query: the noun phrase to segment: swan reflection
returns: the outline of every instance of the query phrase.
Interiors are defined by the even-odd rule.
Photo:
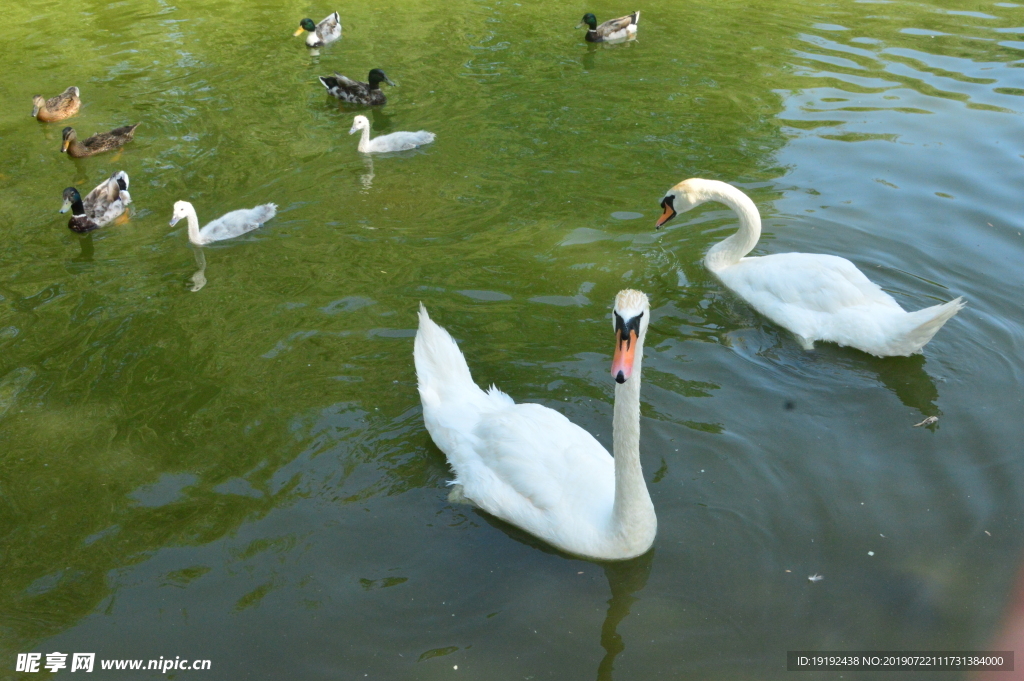
[[[205,286],[207,281],[205,276],[206,262],[205,255],[202,248],[198,246],[192,245],[196,264],[198,268],[191,277],[191,291],[196,292],[200,290]]]
[[[362,155],[367,172],[359,177],[363,188],[363,193],[368,193],[372,187],[372,183],[375,175],[374,169],[373,158],[371,155]]]
[[[622,637],[617,631],[618,624],[630,614],[630,607],[638,599],[637,594],[645,588],[649,577],[656,550],[652,550],[643,555],[627,561],[602,563],[612,596],[608,600],[608,608],[601,632],[600,642],[606,653],[598,666],[597,681],[610,681],[613,677],[614,661],[617,655],[626,648]]]

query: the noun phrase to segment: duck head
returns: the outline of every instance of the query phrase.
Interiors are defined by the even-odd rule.
[[[589,30],[596,30],[597,22],[595,15],[592,13],[586,13],[581,20],[581,21],[576,27],[577,29],[585,25],[589,27]]]
[[[613,307],[613,326],[616,342],[611,371],[611,375],[617,383],[623,384],[632,376],[637,348],[641,346],[649,323],[650,311],[649,301],[645,293],[627,288],[617,294]]]
[[[58,213],[65,213],[77,203],[80,204],[82,201],[80,194],[76,188],[72,187],[68,187],[64,191],[62,196],[63,200],[63,204]]]
[[[38,113],[41,109],[45,107],[45,100],[43,96],[39,95],[35,95],[33,98],[33,108],[31,116],[36,117]]]
[[[61,152],[66,153],[70,144],[76,140],[77,138],[75,130],[71,127],[65,127],[62,132],[62,143]]]
[[[372,89],[378,87],[381,82],[385,82],[392,86],[396,86],[385,74],[381,69],[375,68],[369,72],[368,81]]]
[[[305,18],[301,20],[299,27],[293,34],[293,36],[298,36],[305,32],[316,32],[316,25],[312,19],[308,18]]]

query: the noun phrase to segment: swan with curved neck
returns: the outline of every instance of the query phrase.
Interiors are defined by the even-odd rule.
[[[755,257],[746,257],[758,242],[761,232],[760,216],[754,203],[742,191],[724,182],[693,178],[681,182],[668,191],[661,202],[663,213],[655,225],[659,228],[677,215],[709,201],[723,203],[737,214],[740,225],[738,231],[710,248],[704,259],[706,267],[728,287],[763,315],[792,332],[805,349],[812,349],[815,341],[829,341],[856,348],[877,356],[905,356],[920,352],[940,328],[964,306],[962,298],[908,313],[892,297],[871,281],[850,261],[840,257],[822,254],[786,253]]]
[[[370,139],[370,123],[366,116],[358,115],[354,117],[350,135],[361,130],[362,134],[358,146],[358,151],[365,153],[375,153],[407,150],[433,142],[436,134],[426,131],[409,132],[401,131],[379,136],[375,138]]]
[[[493,386],[486,393],[474,383],[462,353],[449,333],[432,321],[421,304],[414,356],[425,425],[435,443],[445,454],[456,476],[449,500],[469,502],[568,553],[600,560],[625,560],[645,553],[652,546],[658,526],[654,509],[642,472],[639,447],[640,425],[640,378],[644,340],[651,312],[645,293],[626,289],[618,294],[612,311],[616,345],[611,374],[616,382],[613,415],[613,458],[593,436],[556,411],[534,403],[517,403]]]
[[[239,209],[228,213],[200,228],[196,211],[192,204],[186,201],[178,201],[174,203],[172,219],[169,223],[172,227],[183,218],[187,220],[188,236],[191,243],[200,246],[216,241],[230,239],[256,229],[276,215],[276,205],[272,203],[260,205],[250,209]]]

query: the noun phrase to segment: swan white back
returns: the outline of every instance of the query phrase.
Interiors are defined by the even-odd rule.
[[[187,218],[189,239],[193,244],[202,245],[217,241],[231,239],[256,229],[276,215],[277,204],[271,203],[260,205],[250,209],[241,209],[230,212],[207,224],[200,229],[197,214],[192,204],[186,201],[178,201],[174,204],[173,215],[169,226],[173,226],[182,218]]]
[[[363,153],[377,153],[409,150],[433,142],[437,135],[428,131],[406,132],[402,131],[376,137],[371,140],[370,135],[370,122],[365,116],[357,115],[354,119],[350,134],[361,130],[362,134],[358,146],[358,150]]]
[[[850,261],[837,256],[820,254],[788,253],[746,258],[758,242],[761,231],[760,216],[754,203],[740,190],[723,182],[693,178],[680,183],[668,191],[662,201],[664,212],[658,223],[659,227],[676,215],[708,201],[723,203],[737,214],[741,226],[737,232],[710,248],[705,258],[705,266],[729,288],[762,314],[792,332],[805,349],[812,349],[815,340],[828,341],[856,348],[877,356],[911,355],[920,351],[942,326],[964,306],[962,298],[913,312],[906,312],[892,297],[871,281]]]

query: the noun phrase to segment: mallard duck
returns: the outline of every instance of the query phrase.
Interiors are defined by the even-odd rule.
[[[385,104],[387,100],[385,95],[379,87],[381,82],[385,82],[394,87],[394,84],[381,69],[374,69],[370,71],[368,77],[368,83],[353,80],[337,73],[332,76],[318,78],[331,95],[343,101],[358,104],[377,106]]]
[[[43,122],[56,122],[75,115],[80,107],[80,90],[72,85],[59,95],[48,100],[44,99],[42,95],[34,95],[33,100],[33,107],[32,116]]]
[[[230,212],[207,224],[200,230],[197,214],[192,204],[186,201],[178,201],[174,203],[172,220],[169,222],[172,227],[183,218],[187,218],[188,236],[191,243],[201,246],[212,242],[230,239],[256,229],[276,215],[277,206],[272,203],[260,205],[250,209],[241,209]]]
[[[912,312],[904,311],[896,300],[871,281],[850,261],[833,255],[800,253],[785,253],[754,257],[745,257],[757,244],[761,231],[760,217],[755,204],[740,190],[724,182],[694,178],[681,182],[669,190],[661,201],[663,213],[656,223],[659,228],[677,215],[709,201],[723,203],[736,213],[740,222],[739,231],[710,248],[704,259],[705,266],[729,288],[769,319],[792,332],[805,349],[812,350],[814,341],[829,341],[856,348],[876,356],[907,356],[921,351],[939,329],[965,305],[962,298]]]
[[[370,122],[365,116],[357,115],[354,119],[350,135],[362,129],[362,135],[357,149],[363,153],[375,153],[407,150],[433,142],[436,136],[434,133],[424,131],[410,132],[400,131],[370,139]]]
[[[137,124],[117,128],[109,132],[96,134],[81,142],[77,138],[75,130],[71,127],[64,128],[62,132],[63,140],[61,150],[76,158],[82,158],[118,148],[129,142],[133,139],[135,129],[141,124]]]
[[[588,13],[583,16],[581,23],[577,25],[577,29],[585,25],[589,27],[585,37],[587,42],[602,42],[619,40],[629,38],[636,35],[640,12],[637,11],[629,15],[607,21],[598,25],[594,14]]]
[[[295,31],[294,36],[298,36],[304,31],[308,32],[305,42],[308,47],[319,47],[337,40],[342,36],[342,27],[338,13],[334,12],[317,24],[309,18],[304,18],[300,23],[299,28]]]
[[[614,458],[592,435],[557,411],[539,404],[519,403],[493,386],[486,392],[476,385],[459,346],[444,329],[431,320],[421,304],[414,346],[414,361],[425,426],[434,442],[445,454],[455,476],[449,500],[470,503],[568,553],[600,560],[623,560],[643,554],[652,546],[657,530],[656,513],[642,473],[640,451],[640,387],[644,342],[651,315],[647,295],[635,290],[623,290],[616,296],[612,315],[615,343],[611,372],[615,385],[612,430]]]
[[[107,225],[124,213],[127,205],[131,203],[131,197],[128,191],[129,177],[125,171],[117,171],[111,177],[94,188],[83,200],[76,188],[68,186],[63,193],[64,203],[59,212],[66,213],[70,208],[72,215],[68,222],[68,228],[77,233],[86,233]]]

